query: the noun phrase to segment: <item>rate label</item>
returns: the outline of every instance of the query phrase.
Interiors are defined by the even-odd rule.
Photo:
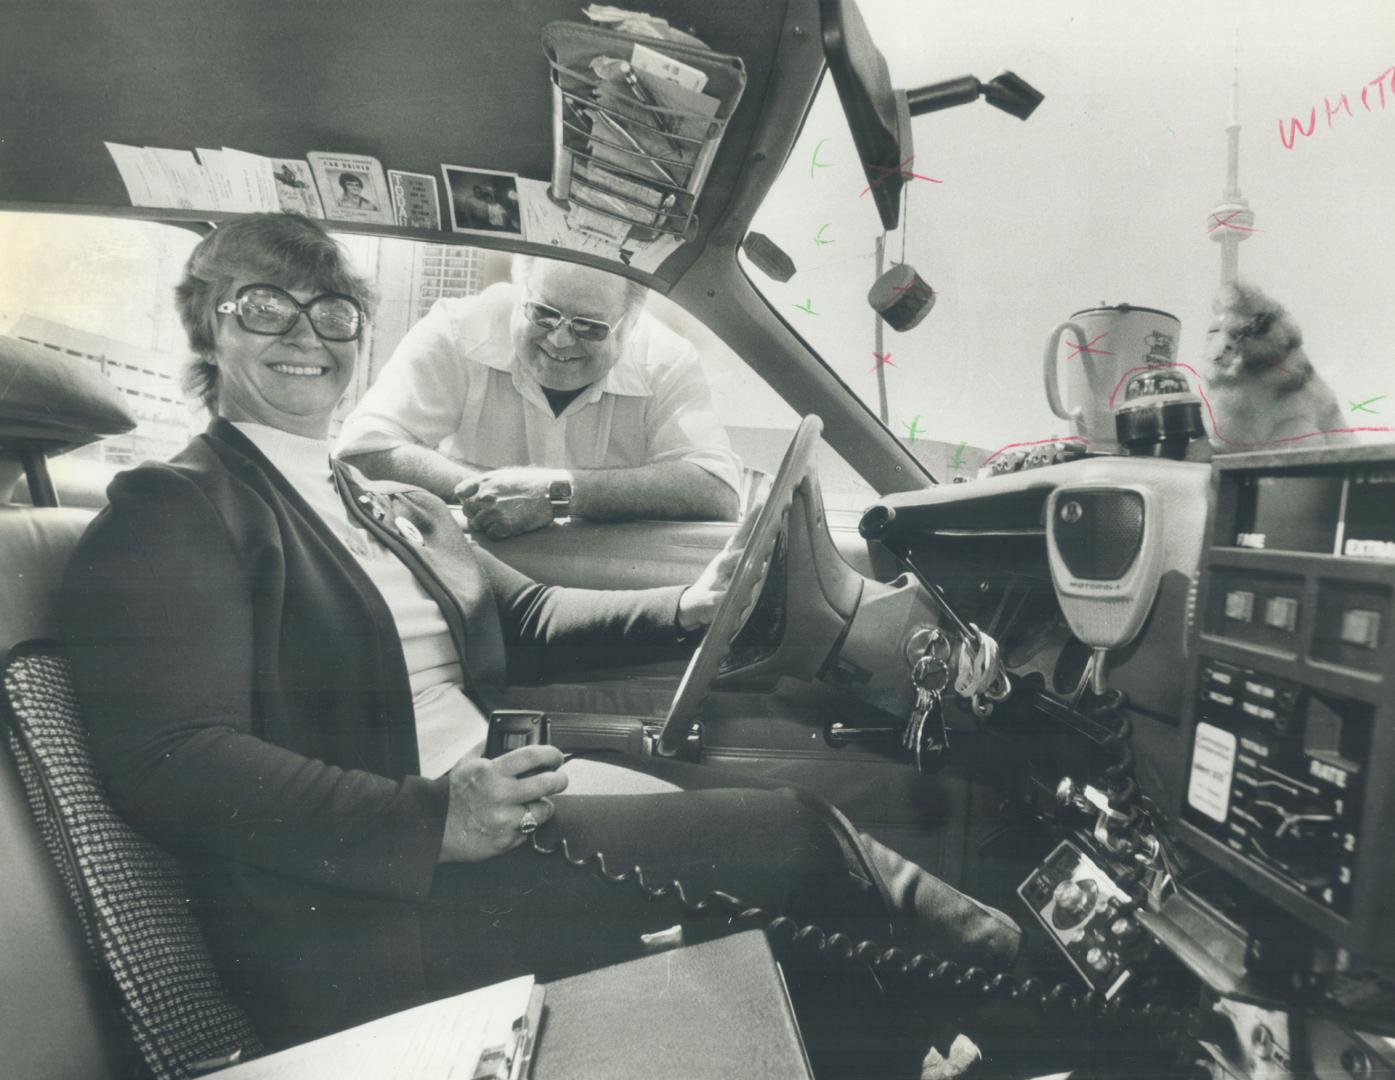
[[[1201,721],[1196,727],[1191,770],[1187,798],[1191,806],[1219,823],[1224,823],[1227,817],[1234,772],[1237,741],[1233,733]]]

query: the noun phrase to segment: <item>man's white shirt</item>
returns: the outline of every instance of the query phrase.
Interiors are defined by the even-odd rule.
[[[345,422],[335,450],[340,457],[413,443],[436,449],[451,458],[487,468],[520,465],[583,469],[632,467],[679,459],[694,463],[739,491],[740,464],[717,414],[693,345],[641,310],[627,338],[622,356],[609,372],[555,416],[538,382],[515,362],[509,326],[516,295],[510,283],[499,283],[472,297],[440,300],[404,337],[381,374]]]

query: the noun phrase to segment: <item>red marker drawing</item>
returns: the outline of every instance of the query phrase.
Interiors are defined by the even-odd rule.
[[[1244,213],[1243,209],[1229,212],[1223,219],[1216,213],[1210,214],[1214,222],[1208,229],[1208,234],[1213,233],[1219,229],[1226,229],[1250,233],[1261,231],[1255,228],[1233,223],[1233,219],[1238,215]]]
[[[911,180],[918,179],[933,183],[943,183],[944,181],[910,171],[907,167],[914,158],[913,154],[894,168],[886,168],[864,163],[868,169],[883,174],[861,191],[859,197],[868,193],[874,187],[878,187],[893,176]]]
[[[1067,343],[1072,350],[1067,359],[1072,359],[1079,355],[1090,354],[1113,356],[1113,352],[1094,348],[1095,343],[1108,336],[1108,332],[1104,332],[1083,345]]]

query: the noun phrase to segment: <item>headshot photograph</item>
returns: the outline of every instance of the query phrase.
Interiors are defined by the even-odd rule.
[[[377,211],[378,207],[372,200],[364,196],[364,178],[356,172],[342,171],[336,177],[336,191],[335,196],[337,205],[346,209]]]

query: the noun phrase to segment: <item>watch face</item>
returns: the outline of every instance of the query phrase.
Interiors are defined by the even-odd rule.
[[[567,480],[555,480],[550,483],[548,490],[548,498],[552,501],[569,501],[572,494],[571,483]]]

